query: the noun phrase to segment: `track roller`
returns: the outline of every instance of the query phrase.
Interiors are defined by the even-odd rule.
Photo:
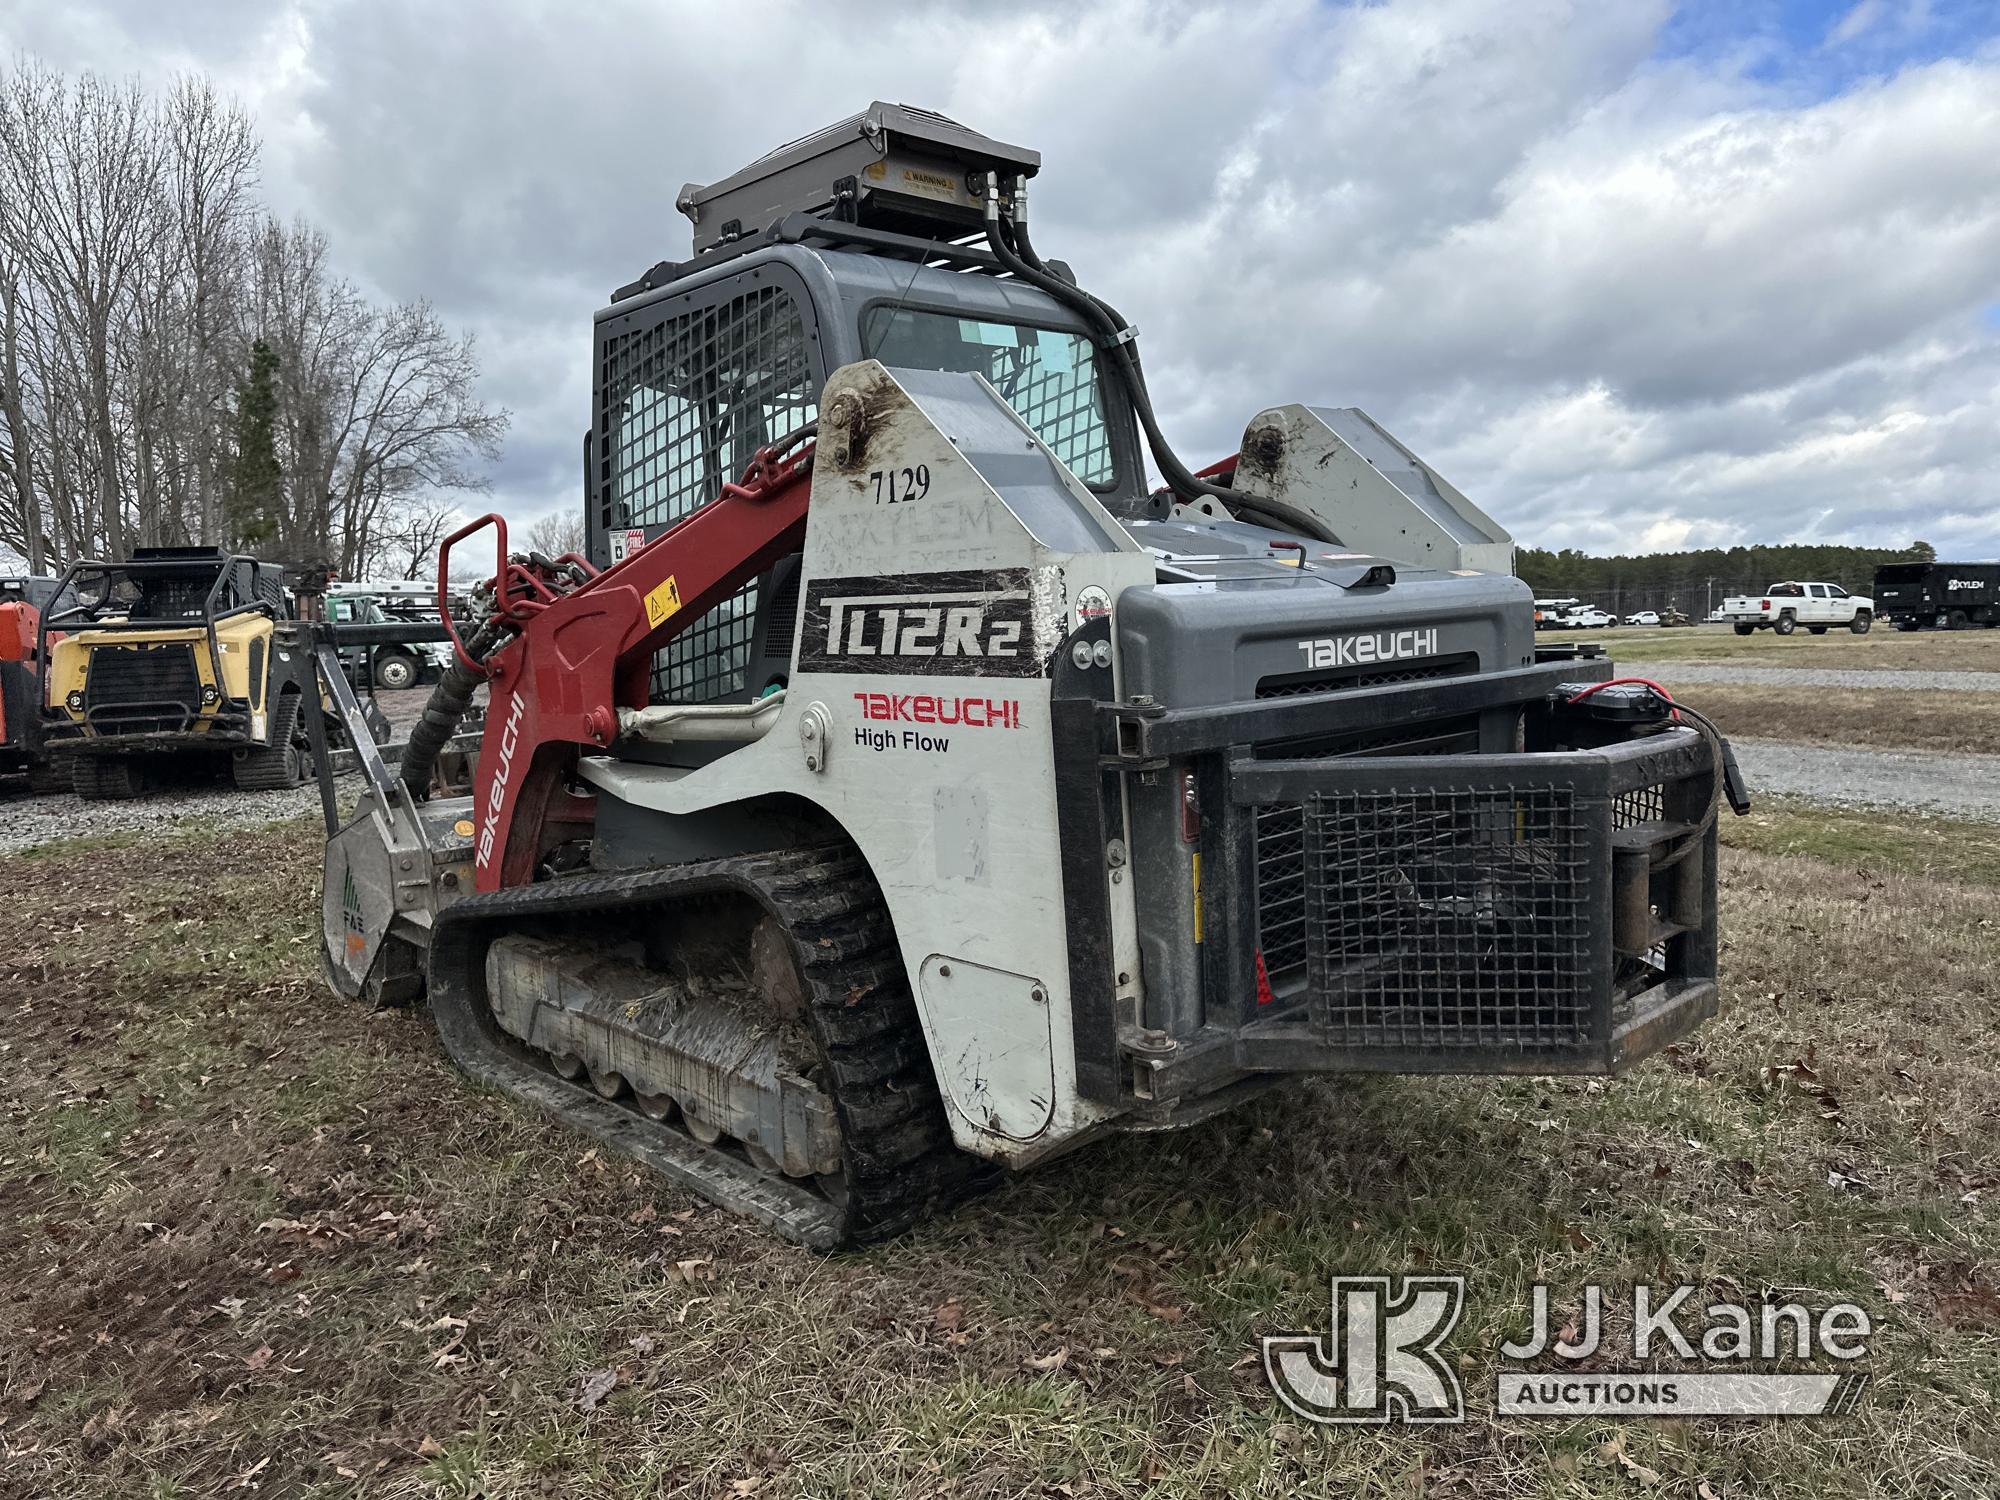
[[[696,1192],[812,1248],[891,1236],[990,1178],[992,1169],[954,1149],[891,924],[868,867],[850,847],[836,846],[738,857],[628,873],[565,875],[517,890],[468,896],[439,914],[430,949],[429,994],[442,1039],[459,1066],[643,1161]]]

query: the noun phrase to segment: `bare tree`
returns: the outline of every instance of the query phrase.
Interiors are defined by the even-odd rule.
[[[166,227],[159,194],[164,150],[155,112],[136,83],[113,84],[87,73],[71,84],[34,63],[25,63],[13,75],[14,92],[27,108],[0,113],[0,145],[25,183],[23,214],[29,231],[22,248],[26,270],[47,296],[55,334],[74,348],[81,362],[83,399],[94,453],[98,518],[106,545],[122,553],[126,540],[119,422],[115,411],[118,343],[148,258],[156,254]],[[28,119],[43,123],[34,137],[17,133]]]
[[[340,423],[323,450],[327,493],[332,497],[335,523],[351,554],[364,553],[388,510],[422,489],[484,489],[485,481],[468,461],[496,459],[508,421],[507,413],[489,411],[475,396],[477,364],[471,339],[452,337],[426,302],[397,307],[374,315],[346,363]]]
[[[535,520],[526,531],[526,539],[529,547],[553,558],[569,553],[584,555],[587,542],[587,531],[582,506],[574,504],[547,513]]]
[[[356,575],[374,578],[394,577],[409,580],[434,576],[437,549],[444,538],[461,520],[459,509],[442,494],[434,493],[394,502],[385,516],[379,518],[371,537],[371,549],[359,559]]]
[[[398,557],[398,571],[420,570],[452,512],[451,493],[482,487],[509,420],[477,398],[477,352],[423,301],[379,308],[333,271],[326,236],[302,221],[285,227],[265,218],[255,200],[257,144],[251,120],[200,77],[183,78],[162,96],[86,74],[72,81],[24,57],[0,71],[0,543],[16,546],[38,570],[93,550],[120,554],[131,544],[224,538],[223,476],[235,465],[232,397],[250,374],[252,347],[261,339],[276,356],[274,433],[285,484],[277,547],[292,554],[336,557],[345,570]]]
[[[218,97],[205,79],[187,78],[178,82],[164,104],[164,121],[170,144],[168,184],[172,211],[174,260],[183,294],[189,380],[182,388],[182,431],[191,441],[190,466],[196,491],[191,529],[202,538],[220,535],[222,459],[219,436],[225,422],[233,368],[244,361],[230,336],[228,309],[239,293],[248,260],[247,241],[252,227],[258,144],[248,115]]]

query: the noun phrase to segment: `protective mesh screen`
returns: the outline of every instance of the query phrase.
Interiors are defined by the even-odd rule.
[[[985,377],[1061,462],[1084,484],[1108,484],[1115,475],[1097,376],[1094,347],[1083,335],[906,308],[877,308],[870,313],[864,328],[865,351],[887,365],[977,373]]]
[[[706,503],[741,472],[758,449],[799,430],[817,414],[817,384],[809,364],[804,323],[792,297],[779,287],[761,287],[605,340],[601,355],[598,448],[600,518],[605,530],[665,527]],[[702,702],[742,692],[756,613],[757,585],[753,582],[678,638],[655,662],[654,697]]]
[[[1303,808],[1308,986],[1331,1041],[1363,1047],[1572,1047],[1588,1041],[1591,1029],[1590,872],[1583,828],[1566,788],[1348,790],[1315,798]]]
[[[1274,803],[1256,808],[1254,821],[1259,943],[1270,982],[1280,993],[1304,979],[1307,952],[1306,911],[1305,809],[1298,803]],[[1257,745],[1257,758],[1351,758],[1378,755],[1439,755],[1472,753],[1478,750],[1478,723],[1476,715],[1388,729]]]

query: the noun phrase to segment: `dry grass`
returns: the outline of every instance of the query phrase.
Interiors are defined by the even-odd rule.
[[[1897,814],[1829,808],[1804,801],[1758,794],[1753,812],[1744,818],[1723,817],[1719,837],[1729,847],[1768,854],[1805,857],[1838,871],[1851,881],[1869,882],[1886,872],[1965,886],[2000,886],[2000,840],[1991,824],[1941,818],[1914,812]]]
[[[1490,1396],[1496,1338],[1520,1332],[1526,1284],[1664,1280],[1866,1303],[1880,1319],[1871,1401],[1847,1423],[1642,1423],[1623,1428],[1627,1449],[1677,1496],[1980,1495],[1999,1488],[2000,1305],[1990,1194],[2000,1187],[2000,1080],[1990,1054],[2000,943],[1992,890],[1941,874],[1857,879],[1812,859],[1733,851],[1725,863],[1727,1014],[1620,1083],[1401,1079],[1311,1083],[1183,1137],[1115,1139],[1044,1170],[900,1242],[831,1260],[775,1244],[451,1072],[414,1013],[369,1014],[327,998],[311,972],[312,831],[46,851],[0,865],[0,1067],[11,1084],[0,1129],[0,1262],[11,1271],[0,1335],[0,1494],[263,1495],[1570,1495],[1638,1492],[1631,1477],[1597,1457],[1608,1422],[1475,1422],[1440,1433],[1324,1433],[1284,1419],[1249,1359],[1259,1333],[1321,1324],[1330,1272],[1464,1269],[1472,1301],[1457,1340],[1475,1408]],[[597,1369],[617,1379],[600,1408],[578,1410],[578,1382]]]
[[[1657,674],[1668,689],[1716,719],[1726,734],[1754,738],[1951,753],[2000,754],[2000,694],[1951,690],[1812,688],[1779,688],[1713,683],[1677,685],[1669,668]]]
[[[1631,663],[1677,661],[1765,666],[1888,669],[2000,671],[2000,630],[1903,633],[1879,626],[1861,637],[1838,628],[1816,638],[1803,629],[1786,638],[1764,630],[1740,638],[1725,624],[1675,629],[1620,628],[1591,632],[1542,631],[1536,638],[1542,644],[1593,642],[1603,645],[1616,660]]]

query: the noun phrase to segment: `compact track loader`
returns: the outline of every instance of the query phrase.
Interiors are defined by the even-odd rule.
[[[77,794],[89,800],[141,796],[168,759],[225,763],[239,789],[297,787],[308,772],[302,703],[313,678],[310,657],[279,636],[292,614],[278,567],[213,547],[139,548],[125,561],[85,560],[63,574],[55,600],[41,619],[37,659],[47,663],[41,728],[49,753],[68,764]]]
[[[1716,1009],[1715,843],[1727,748],[1706,724],[1584,649],[1540,649],[1505,531],[1362,411],[1284,404],[1251,418],[1238,455],[1193,475],[1159,435],[1129,325],[1031,244],[1025,199],[1040,158],[922,111],[883,105],[683,194],[697,253],[620,289],[595,321],[595,404],[584,453],[590,558],[514,554],[498,516],[452,536],[439,563],[440,593],[471,535],[493,533],[493,576],[396,771],[358,736],[368,786],[352,819],[330,827],[323,892],[326,970],[339,992],[383,1002],[426,995],[445,1045],[461,1067],[808,1246],[891,1234],[979,1181],[986,1163],[1027,1168],[1103,1132],[1187,1126],[1290,1077],[1313,1072],[1614,1073],[1652,1054]],[[489,698],[472,795],[433,796],[431,764],[479,682]],[[327,640],[317,653],[339,712],[350,702]]]

